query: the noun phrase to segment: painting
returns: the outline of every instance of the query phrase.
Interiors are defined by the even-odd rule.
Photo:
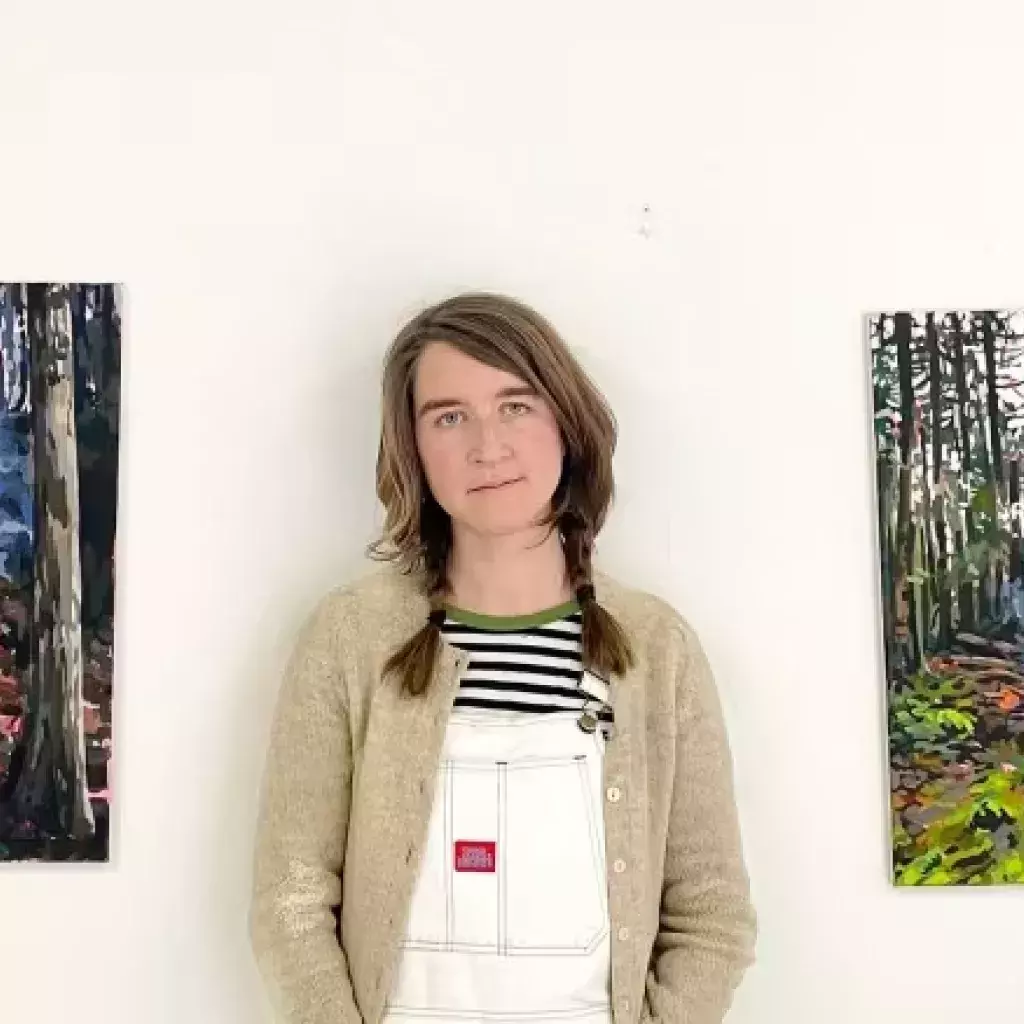
[[[48,283],[0,283],[0,373],[3,390],[0,405],[0,861],[109,861],[113,738],[112,729],[115,563],[121,348],[121,290],[116,284]]]
[[[882,628],[886,676],[892,880],[898,886],[1002,885],[1024,883],[1024,578],[1022,574],[1021,464],[1024,457],[1024,309],[899,311],[869,315]]]

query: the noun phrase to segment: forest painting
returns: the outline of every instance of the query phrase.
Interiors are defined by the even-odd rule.
[[[105,861],[109,859],[112,667],[120,381],[120,289],[112,284],[0,283],[0,373],[3,389],[0,404],[0,861]]]
[[[1020,310],[888,312],[870,317],[882,612],[885,649],[893,870],[896,885],[992,885],[1024,882],[1024,579],[1022,575],[1021,467],[1024,451],[1024,311]]]

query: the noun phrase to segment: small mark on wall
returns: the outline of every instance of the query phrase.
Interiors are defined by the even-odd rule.
[[[648,239],[651,235],[652,230],[651,221],[651,208],[649,204],[644,204],[642,208],[638,233],[643,237]]]

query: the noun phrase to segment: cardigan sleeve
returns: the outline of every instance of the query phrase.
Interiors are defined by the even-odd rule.
[[[265,762],[256,832],[249,928],[252,947],[269,998],[282,1024],[358,1024],[362,1020],[355,1001],[346,956],[339,939],[336,911],[341,902],[343,865],[351,791],[352,748],[346,691],[331,627],[331,598],[322,600],[301,630],[288,661],[277,700]]]
[[[732,1002],[734,991],[753,959],[758,923],[750,898],[733,789],[733,769],[720,700],[707,658],[695,633],[685,622],[679,624],[685,651],[678,661],[676,685],[677,719],[675,770],[668,828],[658,934],[653,947],[641,1019],[666,1024],[720,1024]]]

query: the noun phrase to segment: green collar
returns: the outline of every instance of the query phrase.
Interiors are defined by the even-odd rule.
[[[449,618],[456,622],[485,629],[511,631],[544,625],[558,620],[579,611],[581,606],[574,599],[564,603],[532,613],[517,615],[492,615],[465,610],[449,604],[443,605]]]

